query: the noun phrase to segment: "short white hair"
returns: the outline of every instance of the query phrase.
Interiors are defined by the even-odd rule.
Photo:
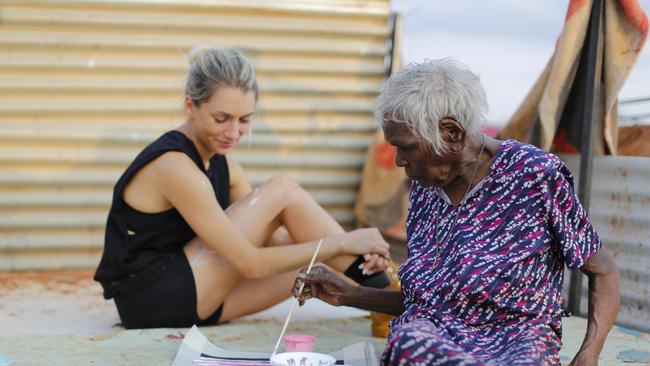
[[[468,138],[475,141],[480,138],[482,123],[488,110],[486,95],[478,76],[461,63],[451,58],[428,60],[421,63],[411,63],[385,81],[379,91],[375,107],[375,117],[384,127],[386,123],[405,123],[414,135],[428,141],[432,151],[440,156],[449,151],[439,132],[439,121],[446,117],[453,117],[465,130]]]

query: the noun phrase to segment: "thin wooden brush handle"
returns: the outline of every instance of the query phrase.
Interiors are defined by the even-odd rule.
[[[295,302],[293,303],[291,308],[285,321],[279,337],[276,343],[271,356],[275,355],[283,336],[286,331],[289,322],[291,318],[296,306],[298,302],[298,298],[300,297],[305,286],[304,281],[299,288],[298,295]],[[320,240],[308,266],[306,273],[309,274],[311,270],[316,258],[318,254],[324,239],[320,239]]]

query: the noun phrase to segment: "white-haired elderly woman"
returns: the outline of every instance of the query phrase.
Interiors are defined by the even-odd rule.
[[[319,267],[309,275],[301,274],[297,277],[308,285],[300,301],[315,296],[335,305],[347,305],[396,315],[382,360],[383,365],[469,365],[560,364],[563,266],[580,269],[589,276],[589,304],[587,333],[581,348],[571,364],[596,365],[604,342],[617,314],[619,303],[617,267],[602,245],[574,191],[572,174],[560,159],[535,147],[510,140],[501,141],[484,136],[479,127],[487,108],[486,96],[477,76],[455,61],[446,59],[410,65],[387,80],[379,92],[375,115],[381,122],[386,141],[397,148],[396,165],[404,168],[412,183],[407,224],[408,258],[399,270],[402,287],[401,292],[350,286],[323,267]]]

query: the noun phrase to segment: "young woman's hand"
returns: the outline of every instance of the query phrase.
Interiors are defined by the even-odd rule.
[[[365,254],[364,257],[366,261],[362,264],[363,267],[361,268],[366,275],[371,275],[385,270],[389,267],[390,263],[390,259],[377,254]]]
[[[389,246],[376,228],[364,228],[351,231],[343,235],[342,252],[346,254],[366,255],[367,254],[376,254],[386,259],[390,259],[389,252]],[[372,266],[375,267],[375,261],[373,261]],[[371,258],[366,258],[367,262]]]
[[[345,305],[355,294],[357,287],[352,285],[343,279],[334,272],[322,265],[314,266],[309,274],[305,273],[307,269],[303,268],[297,276],[292,292],[293,296],[297,298],[301,307],[305,301],[311,298],[318,298],[334,306]],[[305,284],[302,294],[298,296],[301,283]]]

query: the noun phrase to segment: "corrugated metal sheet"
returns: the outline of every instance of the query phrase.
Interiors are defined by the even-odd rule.
[[[236,154],[255,185],[280,172],[288,174],[306,187],[342,224],[351,225],[353,204],[366,149],[376,128],[371,112],[374,96],[386,72],[389,0],[319,0],[299,1],[226,0],[204,1],[140,0],[14,1],[0,0],[0,227],[0,270],[96,266],[103,239],[103,227],[113,185],[125,166],[145,144],[182,122],[181,105],[188,50],[199,43],[240,48],[255,64],[262,92],[250,150],[245,138]]]
[[[606,246],[617,262],[621,275],[621,309],[617,323],[628,327],[650,332],[650,157],[633,157],[597,156],[594,160],[592,182],[592,192],[589,213],[590,219]],[[576,188],[579,169],[579,156],[563,154],[562,158],[576,175]],[[587,311],[587,281],[583,275],[581,309],[583,316]]]

